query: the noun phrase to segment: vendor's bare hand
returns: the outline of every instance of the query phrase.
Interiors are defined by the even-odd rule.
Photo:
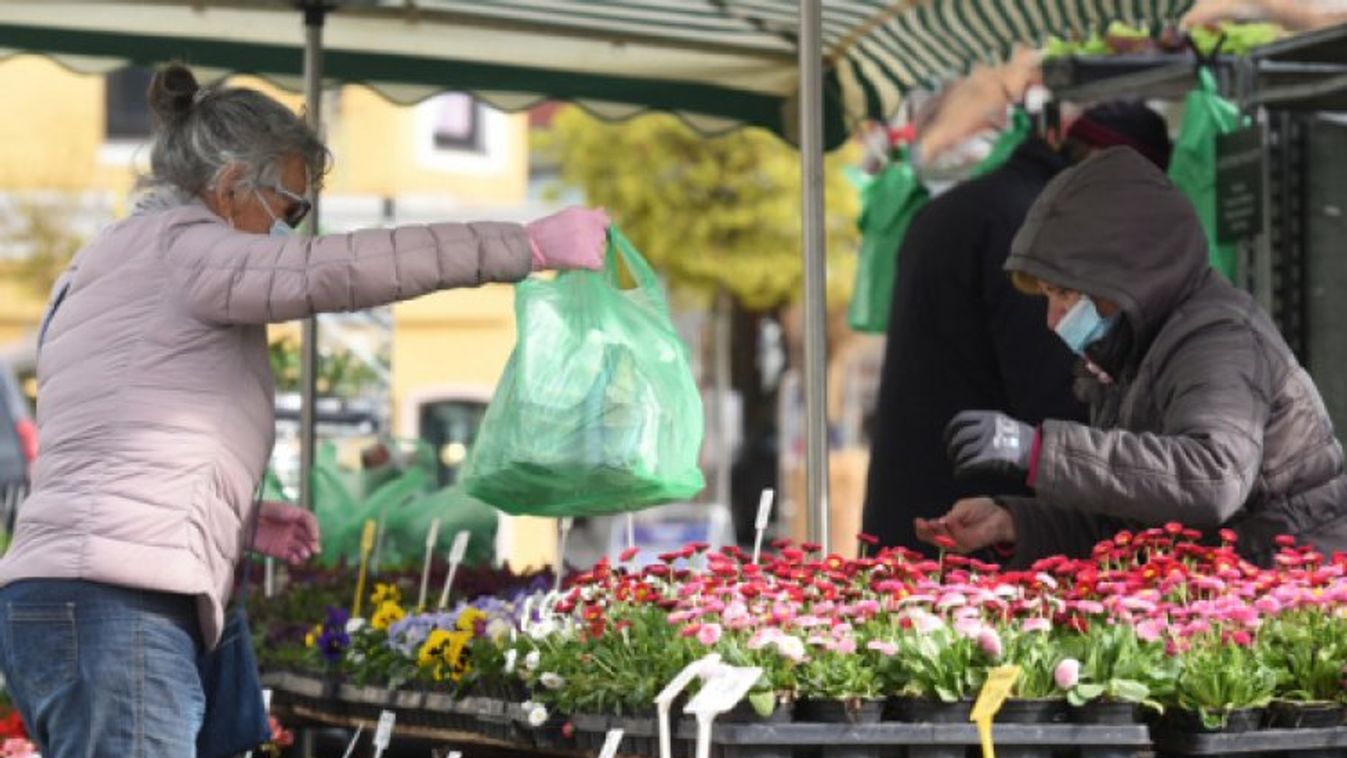
[[[253,546],[257,552],[295,564],[302,563],[320,551],[319,524],[313,513],[306,509],[276,501],[261,501],[258,517],[257,531]]]
[[[1016,537],[1013,519],[1007,511],[990,498],[978,497],[959,500],[946,515],[936,520],[916,519],[914,524],[918,538],[931,544],[939,544],[938,538],[942,536],[954,541],[953,550],[962,553],[972,552],[999,543],[1014,542]]]

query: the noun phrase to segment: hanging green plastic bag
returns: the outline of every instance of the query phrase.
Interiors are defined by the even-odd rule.
[[[1233,243],[1220,244],[1217,240],[1217,192],[1216,187],[1217,137],[1235,131],[1243,124],[1238,107],[1219,95],[1214,77],[1208,69],[1202,67],[1199,71],[1199,84],[1186,96],[1182,127],[1174,147],[1168,171],[1169,176],[1194,205],[1207,236],[1211,266],[1233,282],[1237,273],[1237,245]]]
[[[692,497],[705,485],[697,462],[703,435],[703,409],[684,346],[674,329],[658,279],[644,259],[616,228],[610,228],[607,258],[602,272],[567,271],[550,281],[533,277],[517,285],[515,306],[519,338],[483,420],[463,473],[462,485],[469,494],[508,513],[558,517],[622,512]],[[619,287],[618,260],[625,264],[637,286],[627,291]]]
[[[863,235],[852,297],[848,311],[848,320],[852,329],[859,332],[885,332],[888,326],[893,290],[896,285],[898,251],[912,220],[929,199],[929,193],[908,162],[906,150],[900,148],[896,157],[861,189],[862,210],[857,224]]]
[[[1013,110],[1010,126],[1000,134],[991,151],[972,171],[971,176],[978,177],[992,172],[1004,165],[1021,145],[1026,141],[1033,132],[1032,120],[1024,108],[1018,106]]]

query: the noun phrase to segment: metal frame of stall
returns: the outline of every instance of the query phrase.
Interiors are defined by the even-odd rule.
[[[1264,153],[1263,233],[1241,245],[1239,282],[1268,311],[1303,364],[1310,355],[1308,289],[1311,285],[1306,240],[1307,142],[1311,120],[1320,112],[1347,112],[1347,28],[1346,24],[1297,35],[1259,48],[1244,56],[1218,56],[1208,60],[1224,93],[1264,127]],[[1190,54],[1164,54],[1151,56],[1071,57],[1045,62],[1044,81],[1057,98],[1085,103],[1118,96],[1180,101],[1193,86],[1197,58]]]

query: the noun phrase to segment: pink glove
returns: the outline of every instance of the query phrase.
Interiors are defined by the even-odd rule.
[[[585,269],[596,270],[602,267],[604,258],[606,235],[610,220],[605,210],[572,207],[529,223],[526,227],[532,249],[533,269]]]
[[[319,524],[313,513],[303,508],[276,501],[263,501],[260,505],[257,529],[253,549],[266,555],[295,564],[301,563],[320,551],[319,534]]]

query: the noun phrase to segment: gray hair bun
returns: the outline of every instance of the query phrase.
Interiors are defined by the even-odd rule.
[[[192,72],[182,64],[172,63],[156,71],[149,86],[147,97],[150,108],[160,126],[178,123],[190,113],[201,88]]]

